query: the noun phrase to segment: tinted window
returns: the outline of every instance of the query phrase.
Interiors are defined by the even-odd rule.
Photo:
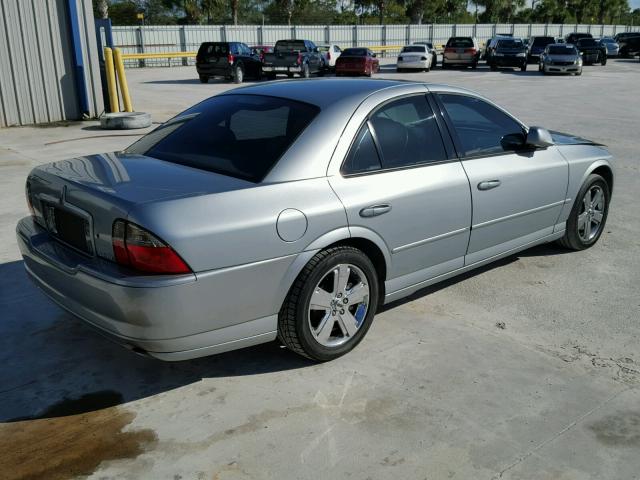
[[[367,49],[363,48],[347,48],[342,52],[341,56],[367,56]]]
[[[279,98],[254,95],[223,95],[208,99],[180,114],[143,137],[125,151],[129,153],[143,154],[171,162],[258,182],[263,178],[320,110],[312,105]]]
[[[577,42],[578,46],[585,47],[597,46],[597,42],[593,39],[589,38],[584,38],[586,39],[582,39]]]
[[[462,149],[462,156],[474,156],[500,153],[504,151],[500,141],[505,135],[524,132],[521,125],[508,115],[485,101],[469,96],[449,94],[440,94],[439,96],[452,123]]]
[[[198,52],[198,56],[204,55],[211,56],[227,56],[229,52],[228,45],[227,43],[203,43],[200,47]]]
[[[518,48],[522,49],[524,48],[524,44],[519,40],[514,40],[511,39],[507,40],[500,40],[497,45],[497,48],[511,49],[515,49]]]
[[[305,51],[306,47],[305,42],[301,40],[299,41],[291,40],[293,41],[278,41],[275,46],[275,51],[280,52]]]
[[[575,47],[571,46],[552,46],[548,48],[548,50],[549,54],[554,55],[572,55],[577,54]]]
[[[342,169],[343,173],[348,174],[359,173],[381,169],[379,156],[367,124],[365,124],[361,129],[356,138],[346,159]]]
[[[382,167],[387,168],[393,168],[429,162],[446,160],[447,157],[434,115],[425,97],[421,95],[404,98],[387,104],[375,112],[370,119],[378,145],[381,151]]]
[[[402,52],[405,53],[409,52],[410,53],[425,53],[427,47],[423,46],[405,46],[407,47],[403,47]]]
[[[459,38],[454,37],[449,39],[446,46],[448,47],[463,48],[469,48],[474,46],[473,43],[472,39],[467,37],[457,37]]]
[[[543,47],[554,42],[555,41],[553,37],[535,37],[532,44],[534,46],[539,46]]]

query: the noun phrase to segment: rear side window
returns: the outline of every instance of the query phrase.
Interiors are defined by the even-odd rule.
[[[373,170],[398,168],[446,160],[447,156],[434,115],[424,95],[418,95],[404,98],[385,104],[373,113],[358,134],[343,166],[342,172],[346,174],[353,173],[360,173]]]
[[[469,48],[474,46],[473,41],[471,38],[463,37],[455,37],[449,39],[446,46],[448,47],[461,48]]]
[[[204,101],[180,114],[143,137],[127,149],[127,153],[143,154],[167,161],[257,182],[261,181],[294,141],[319,112],[319,108],[310,104],[279,98],[256,95],[221,95]]]
[[[357,135],[341,171],[346,174],[354,174],[377,170],[381,169],[381,162],[369,128],[368,122],[366,123]]]
[[[523,127],[514,119],[496,107],[478,98],[463,95],[447,94],[439,94],[440,99],[453,126],[460,145],[463,151],[458,153],[465,157],[488,155],[503,153],[502,139],[505,135],[514,134],[523,134]]]

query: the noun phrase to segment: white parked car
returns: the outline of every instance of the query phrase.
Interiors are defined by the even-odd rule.
[[[326,67],[331,69],[335,69],[336,60],[339,58],[342,52],[341,48],[335,44],[331,44],[329,45],[319,45],[318,49],[320,53],[324,58]]]
[[[401,72],[405,70],[420,70],[429,71],[433,62],[433,54],[427,45],[417,45],[408,45],[403,47],[397,59],[397,72]]]

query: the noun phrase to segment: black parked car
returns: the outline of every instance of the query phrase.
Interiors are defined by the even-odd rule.
[[[578,40],[575,45],[582,56],[584,64],[588,64],[599,63],[604,66],[607,61],[607,47],[601,44],[593,38],[583,38]]]
[[[491,70],[496,70],[500,67],[514,67],[519,68],[523,71],[526,71],[527,65],[527,48],[521,39],[507,39],[506,38],[498,41],[492,54],[488,61]]]
[[[207,83],[210,77],[221,77],[239,83],[243,82],[245,75],[260,79],[262,74],[261,68],[262,63],[259,55],[254,52],[246,45],[240,42],[206,42],[201,44],[196,57],[196,67],[199,78],[202,83]]]
[[[318,47],[311,40],[279,40],[275,44],[273,53],[266,53],[264,56],[262,69],[265,76],[270,79],[274,79],[276,75],[281,73],[291,77],[298,73],[302,77],[307,78],[314,74],[323,75],[326,68],[324,57],[319,51]]]
[[[574,32],[567,35],[566,35],[565,39],[565,43],[569,44],[573,44],[576,45],[576,44],[580,39],[587,38],[593,38],[592,34],[588,33],[582,33]]]
[[[619,50],[619,56],[625,58],[636,56],[640,50],[640,33],[633,36],[626,36],[618,41],[620,47]]]
[[[554,36],[535,36],[530,39],[528,46],[527,59],[528,63],[538,63],[541,55],[545,50],[548,45],[556,43]]]

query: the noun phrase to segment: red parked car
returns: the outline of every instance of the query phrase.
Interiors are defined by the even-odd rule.
[[[379,63],[375,53],[366,48],[346,48],[337,60],[335,66],[336,76],[353,75],[365,75],[370,77],[374,73],[379,72]]]

